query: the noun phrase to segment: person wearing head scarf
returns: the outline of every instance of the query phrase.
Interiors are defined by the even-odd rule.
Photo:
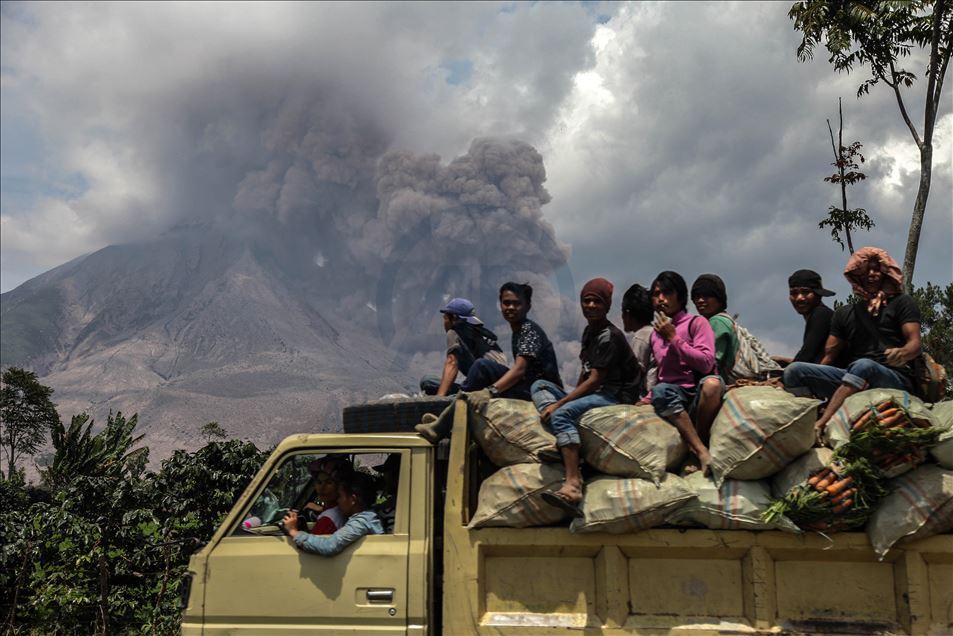
[[[583,496],[583,486],[579,469],[580,438],[577,426],[578,419],[590,409],[622,403],[633,403],[638,399],[642,370],[624,334],[607,317],[612,301],[613,284],[602,277],[587,281],[580,294],[581,308],[587,324],[582,336],[580,356],[581,372],[576,387],[568,391],[548,380],[537,380],[532,387],[533,399],[545,423],[554,433],[565,467],[566,478],[559,491],[542,493],[542,498],[552,505],[560,507],[576,515],[580,515],[579,505]]]
[[[497,336],[476,316],[474,304],[466,298],[454,298],[440,311],[443,315],[443,326],[447,336],[447,347],[444,368],[440,377],[428,375],[421,379],[420,386],[422,392],[429,395],[445,396],[461,391],[476,391],[485,388],[503,376],[507,371],[505,356],[499,346]],[[467,377],[462,384],[455,383],[459,372]],[[528,392],[524,399],[529,399]]]
[[[857,392],[871,388],[889,388],[912,391],[915,385],[912,363],[921,353],[920,312],[914,298],[902,292],[902,272],[892,257],[882,249],[865,246],[850,257],[844,273],[858,301],[838,308],[834,313],[823,359],[820,364],[796,362],[786,367],[784,375],[785,388],[796,394],[811,394],[830,401],[815,427],[819,435],[835,412],[847,397]],[[832,365],[843,355],[847,366],[844,370]]]

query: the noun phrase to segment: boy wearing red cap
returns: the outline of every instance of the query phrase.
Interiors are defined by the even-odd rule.
[[[588,324],[582,335],[580,358],[582,368],[576,387],[569,392],[549,381],[539,380],[532,385],[533,400],[541,414],[543,420],[553,431],[565,465],[566,479],[559,491],[543,493],[543,497],[548,503],[565,509],[577,516],[581,514],[578,507],[583,495],[582,482],[579,469],[579,454],[580,438],[577,427],[578,419],[590,409],[621,403],[632,403],[638,398],[642,370],[624,334],[607,319],[612,297],[613,284],[604,278],[596,278],[586,283],[581,292],[581,307]]]

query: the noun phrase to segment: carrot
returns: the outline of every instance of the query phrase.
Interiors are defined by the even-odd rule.
[[[900,409],[895,407],[879,412],[878,419],[882,421],[887,418],[900,413]]]
[[[822,479],[814,486],[817,491],[826,491],[829,486],[836,480],[836,476],[832,472],[830,475],[826,476]]]
[[[816,485],[820,480],[820,479],[819,475],[814,475],[808,479],[807,484],[812,487]]]
[[[901,421],[902,414],[898,413],[889,417],[881,419],[878,423],[881,429],[891,428],[899,422]]]
[[[850,488],[845,490],[834,497],[830,500],[831,505],[835,506],[841,503],[845,500],[851,497],[857,493],[857,488]]]
[[[826,490],[831,496],[835,496],[844,490],[851,485],[853,481],[851,477],[846,477],[839,481],[838,481],[826,488]]]
[[[832,514],[841,514],[847,510],[852,504],[852,499],[848,498],[838,505],[832,509]]]
[[[855,421],[855,422],[851,428],[852,431],[857,431],[863,429],[869,422],[871,418],[872,412],[868,411]]]
[[[894,407],[894,403],[890,398],[876,406],[876,410],[881,411],[881,412],[890,408]]]

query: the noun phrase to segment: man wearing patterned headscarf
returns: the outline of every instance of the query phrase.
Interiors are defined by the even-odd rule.
[[[843,272],[859,301],[839,307],[834,313],[823,359],[820,364],[796,362],[787,367],[784,374],[785,388],[796,394],[809,394],[829,400],[826,410],[815,426],[818,436],[822,433],[828,421],[848,396],[870,388],[889,388],[913,391],[915,383],[912,363],[921,353],[920,311],[912,297],[902,292],[902,272],[892,257],[881,248],[865,247],[854,253]],[[830,366],[844,353],[847,369]]]

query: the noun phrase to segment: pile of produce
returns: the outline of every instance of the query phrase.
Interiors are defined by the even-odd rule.
[[[812,473],[802,482],[792,487],[764,513],[764,521],[775,521],[784,515],[803,529],[831,532],[841,531],[864,525],[890,490],[887,481],[905,473],[923,462],[927,457],[926,449],[936,443],[940,432],[929,419],[912,416],[907,401],[891,397],[855,410],[847,421],[848,436],[837,446],[828,465]]]

